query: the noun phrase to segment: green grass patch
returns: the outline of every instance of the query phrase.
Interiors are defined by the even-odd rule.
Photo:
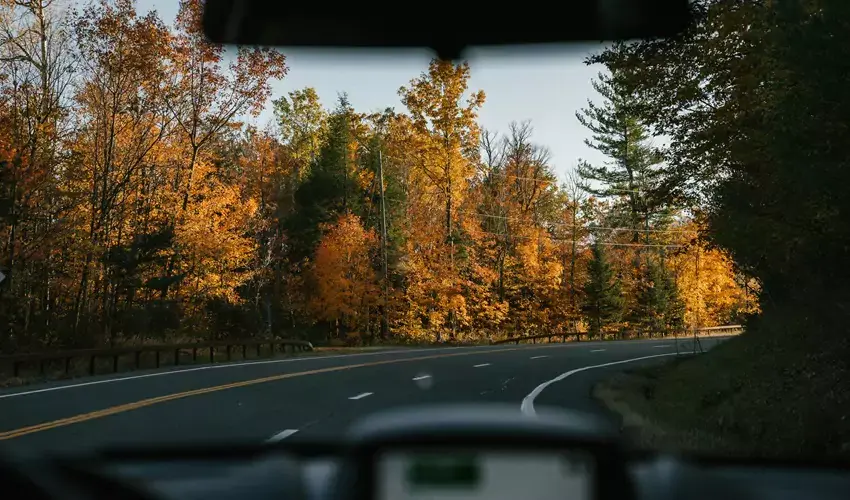
[[[721,344],[705,354],[676,360],[666,364],[624,372],[598,385],[594,394],[611,409],[623,416],[624,426],[638,446],[715,454],[744,456],[814,458],[850,457],[850,373],[847,368],[848,341],[845,335],[804,327],[805,322],[783,322],[778,317],[771,325],[762,321],[755,329]]]

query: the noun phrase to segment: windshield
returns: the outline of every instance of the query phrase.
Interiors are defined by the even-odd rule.
[[[23,449],[51,451],[153,443],[286,440],[339,436],[359,417],[389,408],[447,402],[504,402],[531,416],[544,406],[575,408],[623,423],[639,446],[737,455],[825,457],[849,452],[846,318],[847,186],[847,8],[837,0],[821,0],[786,6],[770,2],[697,1],[695,24],[676,39],[576,45],[553,51],[471,50],[464,61],[438,61],[425,52],[319,52],[211,45],[200,32],[200,0],[106,0],[91,2],[30,0],[0,4],[0,384],[0,441]]]

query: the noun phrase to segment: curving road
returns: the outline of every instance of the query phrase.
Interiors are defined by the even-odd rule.
[[[513,404],[527,414],[548,405],[598,412],[601,418],[611,418],[589,397],[593,383],[612,371],[667,360],[677,352],[674,340],[633,341],[396,350],[349,355],[272,360],[212,365],[39,385],[0,392],[0,446],[28,452],[78,451],[113,446],[295,439],[334,439],[358,418],[377,411],[405,406],[440,403],[500,402]],[[691,342],[680,340],[680,349],[690,352]],[[712,339],[702,344],[716,344],[721,339]]]

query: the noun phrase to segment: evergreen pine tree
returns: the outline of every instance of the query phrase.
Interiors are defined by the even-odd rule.
[[[679,296],[676,285],[668,270],[659,263],[650,260],[644,268],[644,274],[639,283],[637,294],[637,308],[631,313],[636,323],[642,325],[649,335],[663,334],[669,329],[679,328],[683,318],[683,304]]]
[[[621,319],[624,303],[619,280],[615,277],[613,268],[608,261],[603,246],[597,242],[592,246],[592,258],[588,265],[589,278],[584,287],[585,298],[582,309],[589,323],[591,337],[599,337],[604,327]]]

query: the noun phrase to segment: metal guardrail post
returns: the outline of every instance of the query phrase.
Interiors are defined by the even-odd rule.
[[[126,354],[132,354],[134,359],[133,368],[138,369],[142,367],[142,353],[153,351],[156,367],[163,365],[162,352],[174,352],[174,365],[182,365],[181,356],[182,350],[192,349],[192,362],[198,362],[198,349],[209,349],[209,362],[214,364],[216,347],[225,347],[228,352],[228,359],[233,359],[232,350],[234,346],[241,346],[243,359],[248,359],[248,347],[255,346],[258,358],[263,355],[262,345],[268,343],[270,347],[269,355],[275,355],[283,347],[284,352],[301,352],[314,350],[313,344],[306,341],[284,339],[266,340],[249,340],[240,341],[218,341],[178,344],[153,345],[110,348],[80,349],[54,352],[36,353],[26,353],[11,355],[0,355],[0,368],[10,367],[13,377],[20,377],[25,365],[31,365],[42,375],[46,375],[53,362],[63,362],[65,374],[72,374],[72,361],[78,357],[88,360],[88,372],[91,376],[97,373],[97,360],[104,357],[111,358],[112,372],[117,373],[120,367],[119,358]]]

